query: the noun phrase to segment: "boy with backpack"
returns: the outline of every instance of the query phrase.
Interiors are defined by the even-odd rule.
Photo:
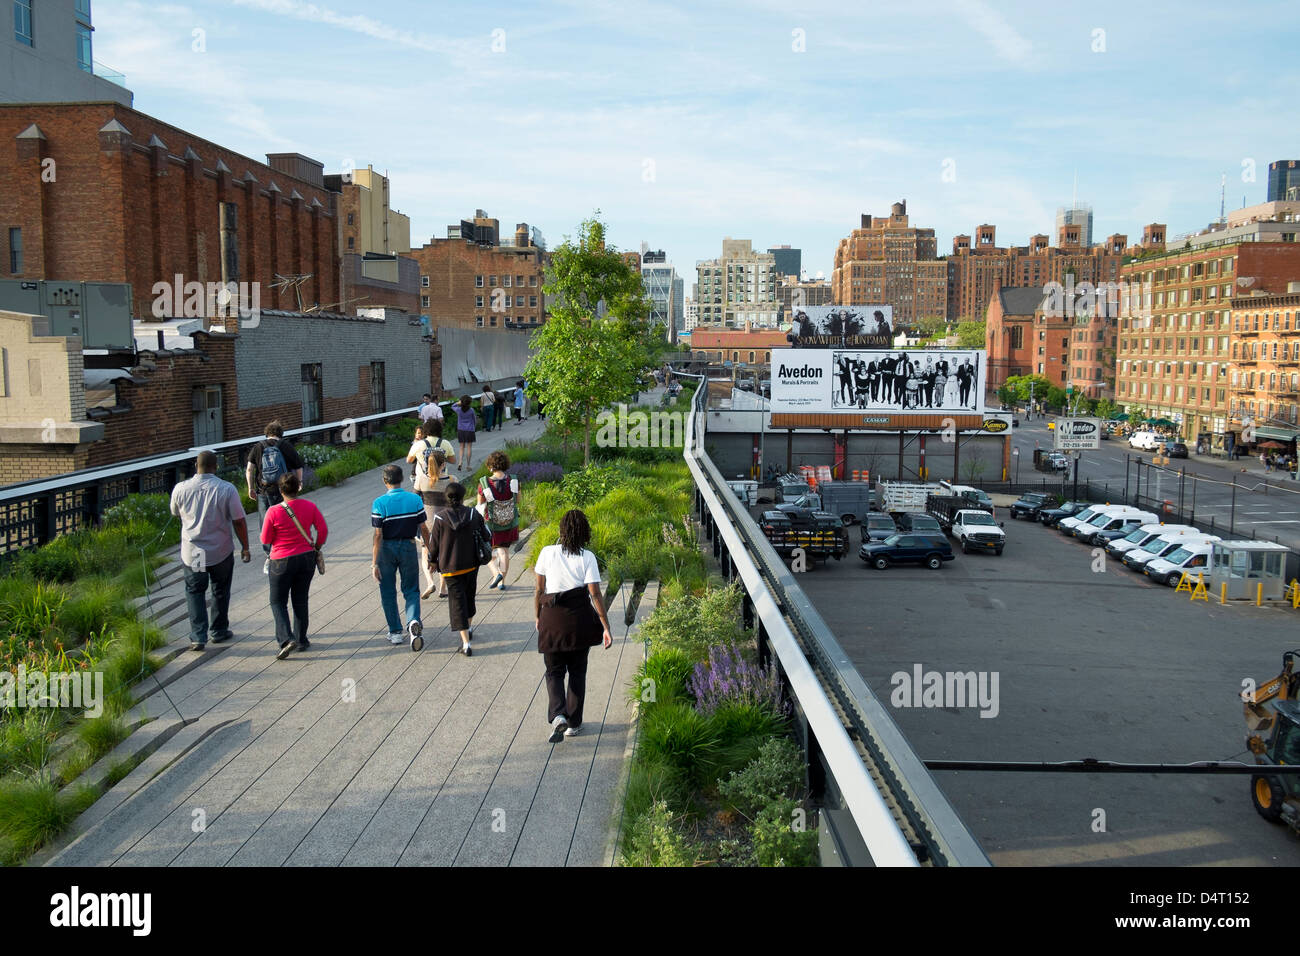
[[[507,588],[504,579],[509,570],[510,547],[518,538],[519,515],[518,510],[519,483],[517,478],[508,474],[510,462],[504,451],[495,451],[488,456],[486,464],[491,473],[481,478],[477,493],[479,503],[483,508],[483,516],[491,536],[493,559],[489,566],[496,574],[489,586],[503,591]]]
[[[279,420],[273,420],[266,425],[263,440],[253,446],[247,458],[246,473],[248,497],[257,502],[260,519],[264,522],[267,510],[283,500],[278,487],[279,479],[292,471],[302,483],[304,462],[291,443],[285,440],[283,427]],[[269,574],[269,559],[262,571]],[[264,551],[269,554],[270,546],[263,544]]]

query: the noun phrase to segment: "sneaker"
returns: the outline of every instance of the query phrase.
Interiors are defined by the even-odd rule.
[[[297,644],[297,648],[298,652],[303,652],[309,649],[311,645],[309,641],[303,640]]]
[[[505,591],[507,588],[507,586],[503,580],[496,588],[500,591]]]
[[[416,652],[420,651],[423,646],[422,631],[422,623],[418,620],[414,620],[409,622],[407,630],[410,636],[410,642],[412,650]]]
[[[226,630],[226,631],[215,633],[212,638],[213,643],[219,644],[231,640],[234,635],[230,630]]]
[[[407,636],[402,632],[389,633],[388,638],[390,644],[399,645],[406,642]]]
[[[467,644],[463,644],[460,648],[460,653],[467,657],[473,657],[473,650],[471,645]]]
[[[567,720],[562,716],[557,716],[552,723],[552,732],[549,737],[549,742],[553,744],[561,742],[568,728]]]
[[[580,731],[580,725],[576,726],[570,726],[565,729],[564,734],[567,737],[571,737],[579,735]]]
[[[277,659],[284,660],[290,656],[296,648],[296,643],[291,641],[282,645],[277,655]]]
[[[204,651],[206,646],[204,642],[192,642],[190,646],[190,651]]]

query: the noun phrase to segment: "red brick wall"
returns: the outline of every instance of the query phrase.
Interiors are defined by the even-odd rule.
[[[0,104],[0,205],[0,243],[7,264],[9,226],[23,229],[25,277],[131,282],[136,316],[150,317],[154,283],[182,274],[186,281],[215,282],[221,279],[218,201],[234,202],[238,208],[239,279],[260,282],[262,308],[297,308],[293,292],[277,293],[268,288],[275,273],[315,275],[302,289],[304,305],[338,301],[337,239],[333,216],[334,194],[119,104]],[[19,146],[16,136],[34,122],[46,136],[43,147]],[[130,137],[100,135],[99,130],[114,118],[129,131]],[[54,159],[55,182],[41,182],[42,157]],[[167,146],[166,151],[146,148],[153,135]],[[199,161],[182,161],[187,148],[198,154]],[[258,182],[243,186],[244,173],[251,172]],[[266,194],[273,180],[280,190],[278,197]],[[215,171],[219,159],[231,173]],[[304,198],[290,202],[294,189]],[[312,199],[321,204],[313,215]]]
[[[430,286],[419,290],[431,300],[428,309],[420,308],[420,314],[429,314],[433,327],[448,326],[472,329],[478,327],[476,317],[483,316],[483,328],[504,328],[503,315],[515,321],[522,315],[526,320],[536,318],[539,325],[545,320],[544,301],[542,290],[544,264],[537,248],[485,247],[458,239],[437,239],[410,253],[420,264],[421,275],[430,275]],[[499,314],[492,311],[492,288],[489,277],[496,275],[500,286],[502,275],[514,276],[511,288],[502,288],[503,293],[511,296],[511,306]],[[527,284],[530,276],[535,276],[538,284],[518,288],[515,283],[522,273]],[[514,296],[525,295],[525,307],[514,306]],[[483,275],[483,288],[475,287],[477,275]],[[529,296],[537,296],[537,306],[528,306]],[[476,296],[482,295],[483,307],[476,307]],[[496,326],[490,325],[493,317],[498,321]]]

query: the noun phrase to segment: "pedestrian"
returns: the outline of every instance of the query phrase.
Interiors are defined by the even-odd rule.
[[[217,477],[217,455],[205,449],[196,458],[196,475],[172,488],[169,511],[181,519],[181,556],[191,631],[191,651],[203,651],[210,632],[214,643],[222,643],[232,638],[228,615],[234,561],[232,527],[242,546],[241,561],[248,564],[250,557],[246,517],[239,493],[233,484]],[[209,582],[213,589],[214,611],[210,623],[206,598]]]
[[[492,431],[495,420],[495,410],[496,406],[495,397],[489,385],[485,384],[482,392],[479,397],[483,420],[483,429],[486,433]]]
[[[447,585],[450,628],[461,636],[460,653],[467,657],[472,657],[473,619],[476,613],[475,601],[479,563],[479,542],[487,540],[489,533],[482,517],[477,510],[464,506],[466,488],[458,482],[451,482],[446,489],[448,507],[435,515],[430,554],[435,570],[441,574]]]
[[[475,440],[476,420],[469,395],[463,395],[456,407],[457,423],[457,437],[459,444],[459,457],[457,461],[457,471],[463,471],[469,467],[472,456],[472,447]]]
[[[507,473],[511,462],[506,454],[498,449],[487,456],[486,464],[491,474],[481,477],[477,493],[478,503],[484,507],[483,514],[492,539],[493,559],[489,568],[496,575],[488,587],[506,591],[505,577],[509,572],[510,546],[519,538],[519,483],[517,478]]]
[[[1266,452],[1262,451],[1259,454],[1260,463],[1265,467],[1266,472],[1271,471],[1271,463],[1268,458]]]
[[[328,536],[328,528],[320,509],[309,500],[299,498],[301,483],[295,475],[287,474],[280,479],[281,502],[269,510],[261,530],[261,541],[270,547],[270,605],[276,628],[276,639],[279,646],[278,659],[285,660],[294,650],[305,651],[311,646],[307,636],[309,623],[308,597],[311,581],[318,569],[318,555]],[[289,611],[290,600],[293,608],[293,621],[291,626]]]
[[[420,651],[423,646],[420,612],[420,585],[417,552],[414,539],[418,536],[429,546],[428,526],[423,501],[419,496],[402,489],[403,471],[398,465],[386,465],[383,470],[383,481],[388,490],[374,501],[372,509],[372,575],[379,585],[381,602],[388,628],[388,641],[396,646],[409,639],[412,651]],[[406,611],[407,625],[403,628],[396,601],[396,580],[399,576]]]
[[[277,420],[271,420],[265,427],[263,440],[254,445],[248,455],[245,474],[249,498],[256,501],[261,522],[265,523],[267,510],[281,500],[278,484],[280,477],[287,473],[293,473],[302,483],[304,462],[291,443],[284,439],[283,425]],[[262,545],[267,557],[262,572],[269,574],[269,546]]]
[[[514,403],[516,418],[516,425],[520,425],[526,417],[526,413],[524,384],[521,379],[516,385],[514,395]]]
[[[412,476],[415,491],[423,500],[426,516],[426,527],[431,529],[435,512],[446,506],[445,488],[448,478],[444,471],[445,462],[455,460],[454,445],[442,438],[442,422],[437,421],[416,427],[413,441],[406,460],[413,463]],[[422,599],[430,597],[440,582],[434,580],[429,564],[427,550],[419,562],[428,585],[421,595]],[[445,586],[439,595],[445,597]]]
[[[602,641],[606,649],[612,645],[611,631],[603,600],[599,567],[595,555],[586,548],[591,536],[588,520],[581,510],[571,509],[560,518],[559,543],[542,548],[535,565],[536,583],[534,599],[539,652],[544,657],[551,744],[578,733],[582,725],[588,650]]]
[[[417,410],[417,414],[423,423],[427,424],[435,421],[441,423],[444,419],[443,413],[438,403],[434,401],[429,393],[425,393],[422,398],[422,402]]]
[[[505,395],[499,390],[493,389],[493,395],[495,403],[495,420],[497,430],[500,430],[507,416],[507,401]]]

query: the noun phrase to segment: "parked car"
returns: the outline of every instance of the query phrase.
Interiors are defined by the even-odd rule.
[[[862,560],[883,571],[892,564],[915,562],[924,564],[931,569],[939,569],[943,562],[953,560],[955,556],[952,547],[943,536],[916,534],[894,534],[879,542],[865,542],[859,550]]]
[[[1185,459],[1189,457],[1189,453],[1188,446],[1182,442],[1173,442],[1166,445],[1166,454],[1171,458],[1180,458]]]
[[[1077,501],[1068,501],[1055,508],[1045,508],[1039,511],[1038,520],[1047,527],[1055,527],[1062,519],[1070,517],[1089,507],[1090,503]]]
[[[1042,510],[1054,496],[1045,492],[1026,492],[1010,506],[1010,514],[1013,519],[1023,517],[1032,520],[1036,520]]]
[[[1181,547],[1165,556],[1148,561],[1143,569],[1145,574],[1154,581],[1176,587],[1179,583],[1184,573],[1190,574],[1194,583],[1199,573],[1202,580],[1208,582],[1208,572],[1212,567],[1213,542],[1220,539],[1216,537],[1190,541]]]
[[[1180,534],[1195,535],[1201,533],[1194,526],[1170,524],[1150,523],[1133,530],[1123,537],[1114,540],[1107,544],[1106,551],[1113,556],[1120,557],[1134,548],[1141,548],[1155,538]]]
[[[1055,472],[1067,472],[1070,468],[1070,458],[1066,455],[1060,452],[1052,452],[1044,453],[1041,457],[1042,464],[1040,470]]]
[[[923,513],[908,512],[892,516],[899,533],[906,534],[927,534],[939,536],[945,535],[937,519],[931,515]]]
[[[1208,537],[1214,537],[1201,534],[1197,535],[1177,534],[1168,534],[1158,536],[1139,548],[1130,549],[1123,555],[1122,562],[1125,566],[1140,573],[1144,572],[1145,566],[1149,561],[1167,556],[1188,543],[1198,543]]]
[[[899,529],[891,516],[882,512],[870,512],[864,519],[861,526],[862,544],[871,541],[880,541],[897,533]]]
[[[1085,523],[1076,524],[1070,531],[1073,536],[1093,544],[1103,543],[1096,540],[1094,536],[1099,531],[1118,529],[1126,525],[1136,526],[1158,522],[1159,518],[1156,514],[1128,506],[1103,506]]]
[[[1140,519],[1126,519],[1124,524],[1118,527],[1104,529],[1093,532],[1090,539],[1090,543],[1100,546],[1104,546],[1115,541],[1123,540],[1134,531],[1144,526]]]
[[[1129,446],[1134,449],[1146,451],[1153,451],[1166,441],[1160,435],[1153,431],[1144,430],[1135,432],[1129,437]]]

